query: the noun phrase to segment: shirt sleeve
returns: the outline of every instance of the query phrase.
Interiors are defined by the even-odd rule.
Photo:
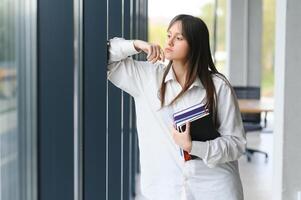
[[[133,44],[133,40],[126,40],[122,38],[115,38],[109,40],[108,54],[109,52],[109,59],[107,69],[107,77],[114,85],[128,93],[133,97],[137,97],[143,89],[143,85],[150,79],[146,78],[150,75],[151,69],[153,67],[150,63],[141,61],[137,61],[129,57],[133,55],[139,53],[135,48]]]
[[[217,165],[217,164],[229,162],[234,160],[238,160],[241,155],[245,152],[246,144],[246,138],[242,122],[241,115],[238,105],[237,100],[231,87],[224,82],[217,93],[217,107],[218,111],[217,116],[218,123],[219,125],[217,129],[221,136],[213,140],[205,141],[207,142],[193,141],[192,144],[192,149],[190,153],[199,157],[203,159],[204,163],[209,167],[213,167]]]

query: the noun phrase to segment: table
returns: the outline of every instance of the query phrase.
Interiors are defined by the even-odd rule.
[[[273,99],[265,98],[263,98],[259,100],[255,99],[238,99],[238,102],[241,113],[249,114],[253,113],[264,113],[264,127],[266,127],[267,123],[267,113],[269,112],[273,112],[274,110],[274,104]]]
[[[260,99],[238,99],[239,108],[241,112],[241,113],[248,114],[264,113],[264,128],[266,128],[267,124],[267,113],[269,112],[273,112],[274,110],[274,104],[273,99],[267,98],[262,98]],[[246,147],[246,152],[248,161],[250,162],[251,160],[251,155],[255,152],[261,153],[265,155],[267,162],[268,156],[269,155],[265,152],[257,149],[247,148]],[[271,132],[269,131],[265,130],[265,132]]]

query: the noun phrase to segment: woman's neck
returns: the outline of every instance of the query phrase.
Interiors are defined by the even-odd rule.
[[[186,80],[186,76],[188,71],[187,68],[188,70],[187,62],[185,63],[183,62],[173,61],[173,64],[172,64],[175,75],[177,80],[182,87],[183,88],[185,84]]]

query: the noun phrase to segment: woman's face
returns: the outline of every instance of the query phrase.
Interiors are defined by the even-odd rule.
[[[189,46],[187,41],[182,34],[182,25],[180,21],[177,21],[171,26],[167,33],[167,38],[165,48],[164,47],[165,58],[169,60],[184,62],[184,64],[187,60],[188,53],[189,49]]]

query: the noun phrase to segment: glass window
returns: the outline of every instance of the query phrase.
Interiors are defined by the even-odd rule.
[[[213,0],[211,1],[206,3],[201,9],[200,17],[204,20],[208,27],[210,35],[210,42],[212,54],[215,60],[215,64],[220,73],[225,73],[226,53],[226,21],[227,15],[226,17],[227,12],[226,7],[227,9],[227,1],[225,0]]]
[[[263,24],[262,29],[263,27],[262,40],[262,55],[261,53],[262,59],[262,73],[261,86],[262,90],[261,95],[267,97],[273,97],[274,95],[274,59],[275,45],[275,18],[276,20],[275,13],[275,8],[276,4],[275,0],[266,0],[262,2],[263,4]]]
[[[166,38],[166,31],[169,21],[176,15],[180,13],[188,14],[193,15],[202,19],[206,24],[209,30],[212,55],[214,57],[216,66],[220,72],[224,73],[226,58],[226,49],[225,45],[226,35],[226,0],[207,0],[201,1],[197,0],[193,0],[188,4],[184,1],[179,0],[171,1],[166,1],[154,0],[149,3],[149,19],[148,17],[149,25],[149,41],[154,43],[158,43],[162,46],[164,46]],[[215,20],[215,11],[216,13],[216,26],[214,26]],[[173,7],[169,9],[165,9],[171,6]]]
[[[35,191],[36,181],[36,174],[35,133],[35,127],[36,118],[34,106],[36,105],[34,84],[35,80],[35,31],[34,27],[35,23],[35,3],[28,0],[0,0],[0,95],[0,200],[7,200],[36,199]]]

